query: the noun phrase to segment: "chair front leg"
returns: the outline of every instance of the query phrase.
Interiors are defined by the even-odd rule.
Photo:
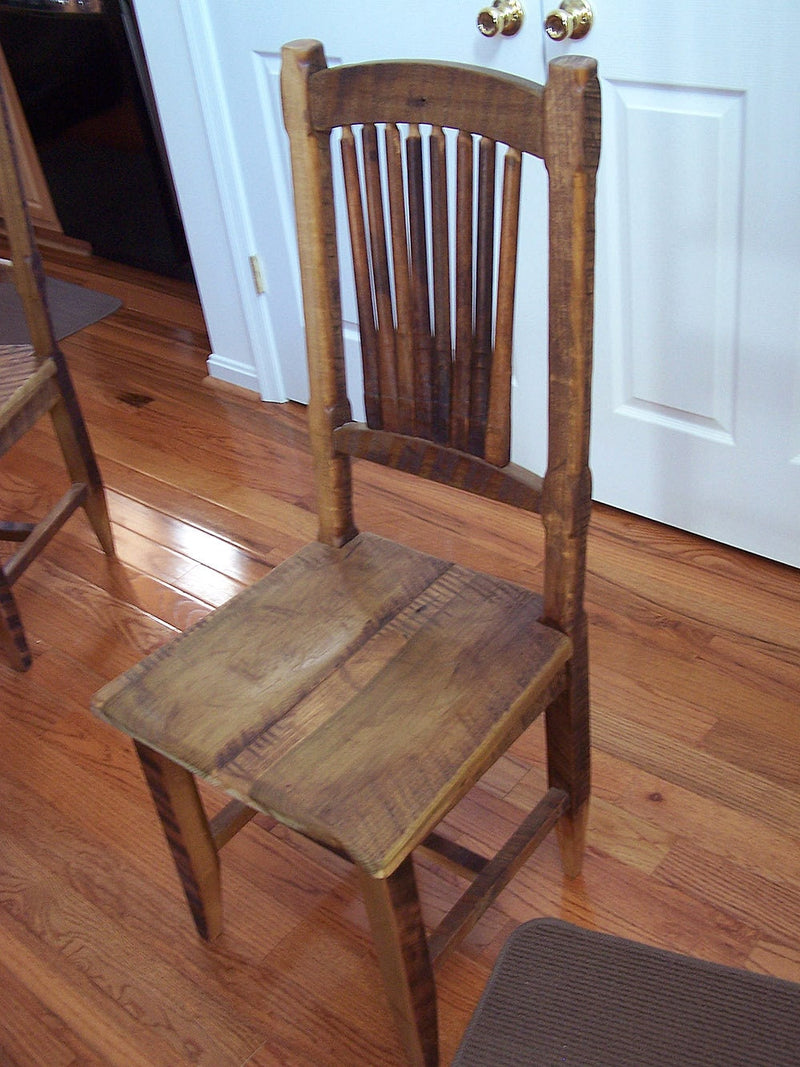
[[[214,939],[222,930],[221,880],[219,858],[193,775],[184,768],[139,742],[134,743],[161,822],[191,913],[200,936],[207,941]]]
[[[438,1062],[438,1046],[436,992],[426,936],[422,919],[412,861],[410,855],[393,874],[385,879],[377,879],[360,870],[365,902],[382,974],[390,1005],[408,1061],[415,1067],[434,1067]]]

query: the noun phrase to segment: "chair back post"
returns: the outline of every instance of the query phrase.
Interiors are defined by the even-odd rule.
[[[0,210],[8,236],[11,252],[11,274],[22,304],[37,358],[41,362],[54,356],[57,344],[45,303],[45,277],[27,210],[18,154],[14,138],[8,98],[4,87],[0,81]]]
[[[305,319],[307,357],[310,383],[309,424],[320,527],[319,540],[339,547],[356,535],[351,502],[350,457],[334,452],[333,429],[352,419],[346,389],[338,259],[335,231],[334,206],[331,197],[331,163],[328,133],[317,134],[310,122],[309,82],[315,73],[328,68],[321,43],[299,40],[283,46],[281,79],[284,119],[290,143],[296,218],[305,220],[298,228],[298,244]]]
[[[542,515],[546,536],[544,595],[544,619],[569,634],[584,630],[583,601],[587,536],[591,504],[591,476],[589,466],[589,444],[593,326],[594,199],[600,140],[600,93],[595,60],[579,56],[567,56],[551,61],[545,93],[544,157],[550,184],[549,337],[549,430],[548,463],[543,492]]]
[[[47,303],[45,272],[26,202],[19,152],[14,134],[7,92],[0,80],[0,209],[8,236],[11,257],[10,274],[21,303],[34,351],[34,356],[39,366],[50,360],[54,366],[63,405],[56,405],[50,414],[60,427],[60,437],[66,431],[76,436],[89,484],[97,491],[102,487],[102,479],[87,432],[66,360],[55,335]]]

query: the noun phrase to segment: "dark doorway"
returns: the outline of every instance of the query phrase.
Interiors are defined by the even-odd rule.
[[[0,39],[62,227],[67,235],[89,242],[96,255],[171,276],[192,278],[188,252],[133,9],[127,0],[0,0]]]

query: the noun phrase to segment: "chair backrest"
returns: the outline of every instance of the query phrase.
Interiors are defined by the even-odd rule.
[[[600,104],[595,62],[582,57],[564,57],[551,63],[546,86],[472,67],[434,62],[379,62],[328,68],[320,43],[300,40],[284,47],[282,75],[284,118],[290,141],[310,380],[309,416],[322,540],[343,545],[355,532],[350,486],[350,456],[360,456],[542,513],[546,531],[545,618],[569,633],[581,615],[591,485],[588,465],[593,310],[594,182],[599,153]],[[549,368],[548,467],[543,479],[510,464],[512,341],[521,165],[524,154],[542,158],[549,174]],[[362,350],[366,425],[352,423],[345,376],[333,171],[340,167],[344,177]]]
[[[46,303],[44,272],[27,205],[17,144],[15,140],[10,105],[4,85],[0,79],[0,213],[10,249],[10,263],[4,263],[3,275],[10,275],[21,301],[36,357],[40,363],[51,357],[58,365],[64,362],[58,347]]]

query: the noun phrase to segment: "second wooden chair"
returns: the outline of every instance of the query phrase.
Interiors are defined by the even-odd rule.
[[[19,546],[0,567],[0,642],[16,670],[27,670],[33,662],[12,590],[12,586],[78,507],[83,507],[106,554],[114,556],[114,545],[101,476],[64,355],[57,343],[47,305],[44,273],[27,206],[6,91],[0,79],[0,209],[10,249],[10,260],[0,261],[0,279],[10,279],[19,294],[31,339],[31,344],[0,344],[0,457],[5,453],[46,414],[50,415],[71,483],[44,517],[35,522],[0,521],[0,541],[15,542]]]

